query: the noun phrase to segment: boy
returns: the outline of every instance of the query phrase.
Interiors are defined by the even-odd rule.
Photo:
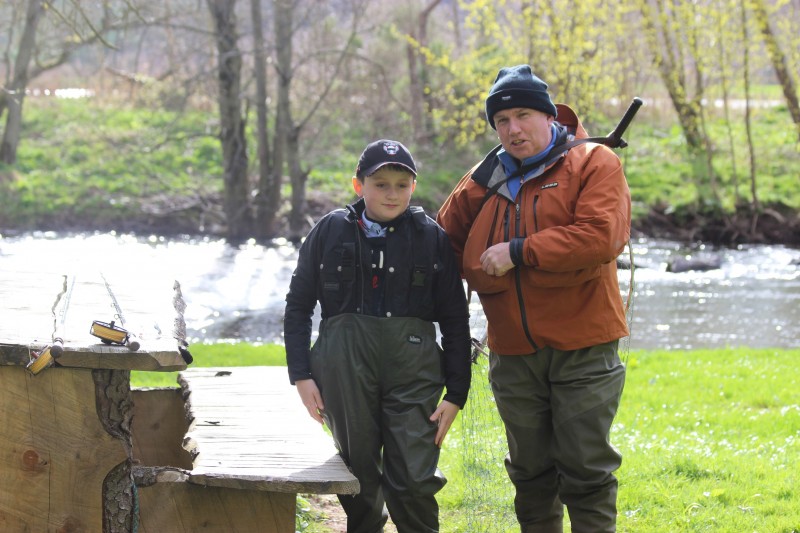
[[[399,142],[381,139],[368,145],[361,155],[352,183],[359,200],[343,209],[334,210],[319,221],[302,244],[287,298],[284,326],[289,377],[313,419],[328,424],[341,455],[362,486],[359,495],[338,497],[348,517],[348,533],[379,533],[388,519],[384,503],[399,533],[438,532],[438,505],[434,496],[447,482],[437,467],[440,447],[456,415],[466,402],[470,381],[470,336],[465,293],[449,240],[441,228],[418,207],[408,207],[416,184],[417,169],[410,152]],[[310,349],[312,317],[317,301],[322,309],[319,337]],[[443,338],[439,347],[434,322],[438,323]]]

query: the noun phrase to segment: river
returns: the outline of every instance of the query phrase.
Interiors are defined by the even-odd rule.
[[[630,349],[682,349],[724,347],[760,347],[800,348],[800,250],[781,246],[744,246],[734,249],[718,249],[702,246],[687,247],[675,242],[644,239],[632,243],[634,261],[633,292],[629,293],[631,270],[618,271],[623,299],[632,294],[629,316],[631,335],[625,342]],[[297,255],[296,247],[280,239],[270,246],[251,244],[235,247],[213,238],[188,238],[138,237],[133,235],[34,233],[0,237],[0,270],[18,271],[55,270],[68,274],[84,270],[114,272],[116,278],[123,275],[140,284],[158,278],[179,281],[187,305],[185,316],[189,342],[282,342],[282,318],[285,295]],[[677,258],[718,264],[719,268],[703,271],[669,272],[667,266]],[[471,305],[474,335],[479,336],[483,327],[479,302],[474,296]]]

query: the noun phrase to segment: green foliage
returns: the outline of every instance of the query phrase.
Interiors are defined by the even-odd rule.
[[[634,202],[647,206],[662,206],[673,212],[692,208],[703,201],[696,186],[682,133],[676,125],[666,129],[647,117],[647,111],[643,109],[641,117],[637,117],[625,136],[631,146],[619,152],[624,164]],[[800,182],[796,179],[800,172],[800,152],[796,147],[795,133],[784,112],[777,108],[767,108],[754,111],[754,133],[757,193],[761,203],[784,205],[794,209],[800,208]],[[752,202],[750,175],[750,156],[747,145],[744,121],[739,114],[728,124],[720,114],[713,114],[707,121],[707,128],[716,148],[714,160],[715,179],[722,209],[731,213],[738,201]]]
[[[510,0],[501,1],[471,0],[460,3],[466,14],[465,27],[469,32],[468,46],[433,46],[422,51],[431,67],[447,72],[449,82],[442,92],[446,96],[440,107],[434,110],[443,138],[462,146],[479,138],[487,129],[485,118],[484,101],[492,81],[501,67],[525,63],[530,64],[535,72],[547,82],[556,101],[570,103],[584,119],[590,122],[602,116],[607,100],[617,96],[626,70],[631,70],[632,53],[619,53],[632,47],[631,37],[625,30],[630,9],[624,6],[609,10],[601,0],[589,0],[579,3],[563,0],[556,0],[539,4]]]
[[[313,522],[320,519],[319,513],[315,512],[308,500],[299,494],[296,498],[296,512],[295,529],[296,533],[301,532],[309,533],[315,530],[313,526]]]
[[[176,221],[198,215],[179,206],[215,203],[222,191],[220,149],[212,113],[199,111],[179,113],[124,106],[112,107],[88,100],[28,99],[26,107],[23,137],[16,166],[0,169],[0,194],[6,200],[0,215],[0,227],[19,229],[126,229],[131,222],[156,225],[164,213],[175,212]],[[625,136],[630,146],[618,152],[624,163],[634,202],[634,217],[643,216],[654,206],[672,213],[690,212],[708,200],[700,197],[681,129],[672,121],[661,116],[659,109],[644,105]],[[779,107],[753,109],[757,195],[761,203],[800,209],[800,153],[787,112]],[[735,112],[728,124],[718,109],[707,117],[706,126],[714,144],[714,165],[716,185],[721,207],[730,213],[737,203],[751,203],[750,158],[741,110]],[[467,146],[446,148],[433,144],[412,149],[421,171],[413,202],[434,213],[464,173],[498,141],[483,131]],[[364,130],[341,128],[341,143],[324,156],[308,177],[308,200],[330,210],[355,199],[350,180],[360,153],[366,143]],[[623,111],[620,107],[605,117],[598,117],[588,130],[591,135],[601,135],[611,130]],[[290,185],[284,182],[284,199],[289,197]],[[771,87],[757,88],[766,96]]]
[[[22,141],[18,150],[17,179],[2,186],[13,202],[13,216],[9,215],[17,227],[42,225],[52,227],[80,222],[91,228],[125,225],[129,220],[140,218],[143,211],[170,207],[172,199],[199,196],[205,191],[219,192],[221,168],[219,144],[208,124],[210,115],[202,113],[177,114],[173,112],[97,104],[88,100],[30,99],[25,109]]]

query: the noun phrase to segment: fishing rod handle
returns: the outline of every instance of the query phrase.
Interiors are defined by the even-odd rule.
[[[138,351],[141,345],[141,344],[137,336],[132,333],[128,333],[127,339],[125,343],[127,347],[128,347],[130,351]]]
[[[612,132],[607,137],[615,143],[615,147],[620,145],[620,141],[622,140],[622,136],[635,116],[639,109],[643,104],[642,98],[634,97],[622,118]]]
[[[50,347],[50,352],[53,358],[58,359],[63,353],[63,344],[64,342],[62,338],[56,337]]]

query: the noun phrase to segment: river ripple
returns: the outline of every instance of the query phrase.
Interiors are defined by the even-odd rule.
[[[284,299],[297,255],[295,247],[281,240],[269,247],[250,243],[236,248],[216,239],[174,239],[108,234],[61,235],[52,233],[33,233],[24,235],[0,237],[0,269],[12,271],[58,271],[65,274],[99,270],[125,276],[137,283],[179,280],[186,303],[187,333],[191,342],[281,342]],[[745,246],[735,249],[714,249],[702,246],[687,248],[676,242],[643,239],[633,243],[634,279],[630,313],[631,337],[625,341],[631,349],[682,349],[720,347],[800,347],[800,250],[779,246]],[[718,262],[720,269],[670,273],[666,266],[677,258]],[[474,297],[471,306],[474,335],[480,336],[483,325],[479,302]],[[619,275],[623,298],[629,298],[630,270],[620,270]]]

